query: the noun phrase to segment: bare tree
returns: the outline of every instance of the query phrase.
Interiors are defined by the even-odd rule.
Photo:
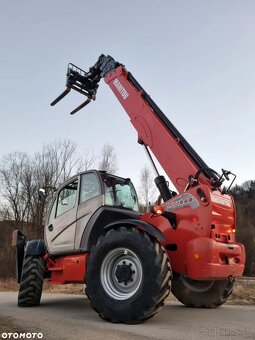
[[[101,155],[99,163],[99,170],[103,170],[108,172],[112,174],[114,174],[116,173],[118,169],[117,164],[117,157],[115,152],[113,146],[107,143],[103,146],[101,153]]]
[[[141,171],[140,180],[140,185],[139,192],[140,200],[143,204],[145,206],[145,210],[148,211],[149,209],[150,203],[155,201],[156,199],[156,188],[154,183],[152,174],[149,168],[145,165]]]
[[[14,152],[14,153],[3,156],[0,166],[0,175],[1,193],[4,200],[2,205],[2,209],[5,215],[21,224],[25,219],[29,205],[29,199],[26,194],[26,190],[24,187],[24,182],[29,182],[29,158],[27,154],[19,152]]]
[[[36,154],[34,158],[34,167],[37,172],[38,178],[44,182],[43,185],[46,186],[55,186],[60,183],[65,181],[71,175],[75,168],[78,164],[80,160],[76,153],[76,147],[75,143],[69,140],[59,140],[50,144],[44,145],[42,152]]]
[[[96,157],[92,151],[87,149],[86,149],[79,158],[79,161],[77,165],[77,172],[85,171],[93,169],[95,166],[96,161]]]
[[[248,180],[244,182],[241,186],[244,191],[249,191],[251,186],[252,181],[250,180]]]
[[[53,192],[53,188],[58,186],[75,172],[77,167],[81,162],[76,153],[76,145],[69,140],[55,142],[44,146],[42,151],[30,157],[25,153],[14,152],[14,153],[4,156],[0,165],[0,174],[1,194],[3,198],[1,209],[6,218],[16,221],[22,231],[29,226],[30,230],[34,237],[42,237],[42,225],[44,222],[46,211]],[[38,196],[38,187],[45,187],[46,193],[46,201],[40,202]]]
[[[255,189],[255,181],[253,180],[248,180],[244,182],[241,186],[241,187],[244,191],[248,192],[252,190],[253,192]]]

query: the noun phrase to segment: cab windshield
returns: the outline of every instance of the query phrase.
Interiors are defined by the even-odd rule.
[[[105,198],[105,204],[107,205],[120,207],[130,209],[138,212],[138,205],[136,193],[134,187],[132,183],[129,179],[124,179],[103,174],[102,179],[104,184]]]

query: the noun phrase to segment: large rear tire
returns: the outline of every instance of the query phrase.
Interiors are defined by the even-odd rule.
[[[138,323],[153,316],[163,305],[170,291],[170,286],[171,272],[169,260],[164,250],[157,241],[149,237],[146,233],[131,228],[119,227],[121,228],[109,230],[106,235],[100,237],[97,244],[91,251],[87,266],[85,278],[86,288],[85,292],[89,299],[92,308],[98,313],[100,317],[108,321],[115,322],[120,322],[130,324]]]
[[[183,275],[178,274],[174,273],[172,284],[172,292],[174,295],[180,302],[189,307],[202,308],[215,308],[225,303],[231,294],[233,289],[234,283],[234,279],[228,278],[223,280],[201,281],[193,280]]]
[[[42,291],[44,276],[45,266],[45,262],[42,257],[38,256],[25,255],[22,269],[18,299],[18,307],[30,307],[39,305],[40,303]]]

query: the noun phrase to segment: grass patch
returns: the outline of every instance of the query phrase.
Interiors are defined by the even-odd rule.
[[[49,284],[45,279],[43,287],[43,292],[62,294],[60,293],[67,294],[79,294],[83,295],[84,293],[85,286],[82,284],[73,284],[57,285],[53,285]],[[13,291],[18,292],[19,289],[19,285],[16,280],[11,278],[12,279],[0,279],[0,292],[11,292]]]
[[[43,291],[43,292],[61,294],[73,294],[84,295],[85,287],[85,285],[83,284],[71,284],[57,285],[53,285],[46,282],[44,282]]]
[[[253,279],[248,279],[242,278],[244,279],[237,279],[235,283],[233,291],[227,303],[238,304],[255,304],[255,278]]]
[[[13,291],[18,291],[19,289],[19,285],[15,279],[11,278],[9,279],[0,279],[0,291],[4,292]]]

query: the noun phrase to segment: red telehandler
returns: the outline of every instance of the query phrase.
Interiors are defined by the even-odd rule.
[[[18,305],[23,307],[38,305],[40,301],[43,279],[47,277],[52,284],[86,283],[86,292],[92,307],[102,318],[113,322],[136,323],[152,317],[162,306],[171,289],[173,294],[186,306],[213,308],[225,303],[232,291],[235,277],[241,276],[244,270],[245,252],[243,245],[235,241],[236,216],[234,202],[229,190],[235,178],[231,172],[223,169],[221,175],[209,168],[125,67],[110,56],[101,55],[95,65],[86,72],[72,64],[68,64],[66,90],[50,105],[54,105],[73,89],[86,96],[86,101],[70,113],[74,114],[95,98],[101,77],[105,80],[129,116],[132,123],[138,134],[138,143],[143,145],[157,174],[155,182],[164,203],[152,206],[150,212],[144,214],[138,213],[136,192],[130,180],[93,170],[78,174],[67,181],[57,191],[51,205],[45,226],[45,240],[35,240],[26,242],[25,236],[18,232],[14,233],[13,242],[17,247],[17,275],[20,286]],[[153,153],[179,193],[170,190],[164,176],[158,174],[151,152]],[[223,187],[224,180],[229,180],[233,178],[228,188]]]

